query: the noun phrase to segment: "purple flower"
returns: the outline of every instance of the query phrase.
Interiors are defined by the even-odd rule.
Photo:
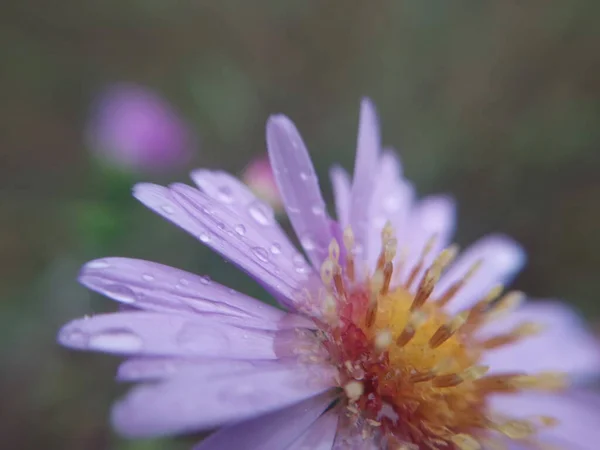
[[[242,177],[243,180],[257,197],[265,202],[272,207],[275,212],[282,212],[283,208],[283,202],[267,155],[257,158],[252,161],[244,171]]]
[[[143,87],[131,84],[116,84],[105,90],[99,97],[93,108],[90,122],[88,126],[88,137],[91,146],[99,158],[115,166],[128,171],[163,171],[184,165],[189,159],[193,141],[191,132],[182,120],[163,99]]]
[[[288,311],[279,310],[204,278],[155,263],[123,258],[105,258],[85,264],[80,279],[84,285],[134,309],[75,320],[64,327],[58,337],[63,346],[121,354],[130,357],[119,368],[117,379],[141,383],[113,408],[112,420],[118,431],[127,436],[140,437],[221,428],[195,448],[199,449],[441,449],[544,448],[595,449],[600,436],[600,396],[579,386],[600,370],[600,348],[574,313],[558,302],[528,302],[520,292],[502,293],[502,286],[522,267],[525,257],[520,247],[506,236],[487,235],[459,255],[450,241],[454,225],[454,202],[443,195],[416,200],[413,187],[401,174],[400,162],[392,152],[381,150],[377,118],[372,104],[365,100],[361,109],[354,179],[339,167],[331,171],[338,221],[329,218],[308,152],[294,124],[285,116],[271,116],[266,129],[270,160],[290,219],[310,263],[295,249],[276,222],[271,208],[255,198],[245,185],[224,172],[199,170],[191,175],[199,190],[179,183],[166,187],[148,184],[136,185],[134,194],[143,204],[192,234],[257,279]]]

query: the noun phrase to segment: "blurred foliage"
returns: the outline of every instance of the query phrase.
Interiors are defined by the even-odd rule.
[[[143,177],[118,175],[96,167],[85,147],[83,131],[91,98],[107,83],[129,81],[147,85],[168,98],[202,137],[193,165],[240,171],[253,157],[265,151],[263,124],[270,113],[282,111],[294,118],[304,135],[323,181],[333,161],[351,168],[360,96],[372,96],[380,110],[385,142],[400,148],[406,171],[424,193],[448,191],[460,200],[459,244],[465,244],[493,229],[506,232],[522,242],[530,255],[529,265],[515,285],[537,297],[563,297],[584,311],[592,321],[598,316],[600,193],[600,44],[597,23],[600,4],[591,0],[504,2],[374,0],[370,2],[321,0],[119,1],[81,1],[6,0],[0,20],[0,52],[2,56],[0,142],[0,265],[3,275],[0,284],[0,396],[0,440],[5,448],[117,449],[140,450],[188,448],[192,438],[131,442],[114,437],[107,423],[110,402],[125,389],[112,381],[117,360],[108,356],[75,354],[56,347],[55,334],[61,323],[84,314],[114,309],[114,305],[76,285],[77,269],[85,260],[109,254],[145,258],[200,272],[264,299],[264,293],[250,279],[232,275],[234,268],[136,203],[130,196],[130,185]],[[154,175],[144,180],[163,182],[187,177],[182,171],[166,180]],[[330,197],[328,182],[321,184]]]

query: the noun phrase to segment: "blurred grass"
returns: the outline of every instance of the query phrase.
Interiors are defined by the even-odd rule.
[[[124,389],[112,382],[116,359],[100,355],[78,355],[58,348],[54,341],[57,328],[70,318],[115,307],[75,284],[77,269],[85,260],[105,255],[141,257],[203,273],[264,298],[264,293],[246,277],[232,276],[234,268],[136,203],[130,196],[129,186],[143,177],[119,178],[95,168],[82,139],[89,100],[106,83],[125,80],[145,84],[164,94],[196,128],[202,140],[193,164],[239,172],[253,156],[264,151],[264,122],[270,113],[284,111],[296,121],[312,151],[318,172],[324,177],[333,161],[352,167],[359,97],[369,94],[379,106],[385,142],[400,148],[407,175],[416,182],[421,193],[449,191],[460,203],[459,243],[465,244],[493,229],[506,232],[521,241],[530,254],[529,266],[515,284],[535,296],[563,298],[580,308],[593,323],[600,312],[597,300],[600,245],[598,199],[600,195],[600,57],[597,24],[600,5],[590,0],[487,3],[377,0],[370,2],[321,0],[185,2],[147,1],[6,1],[0,19],[0,52],[3,60],[0,147],[0,269],[0,355],[3,361],[0,376],[0,440],[9,448],[114,449],[139,450],[188,448],[190,439],[130,442],[114,437],[107,424],[109,403]],[[165,178],[147,177],[145,181],[184,180],[185,172]]]

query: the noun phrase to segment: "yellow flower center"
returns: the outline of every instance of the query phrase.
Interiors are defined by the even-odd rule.
[[[554,390],[564,387],[565,377],[560,374],[548,373],[529,375],[523,373],[487,374],[489,367],[479,364],[484,351],[510,344],[540,331],[535,324],[525,323],[506,333],[482,340],[476,333],[481,326],[495,317],[508,312],[521,302],[522,294],[513,292],[500,297],[502,289],[499,285],[468,309],[450,317],[444,307],[476,273],[482,262],[476,263],[464,276],[436,298],[431,298],[433,289],[441,274],[457,253],[456,247],[447,248],[425,269],[424,262],[433,245],[433,239],[425,246],[419,260],[409,271],[404,282],[394,286],[397,243],[390,226],[386,225],[382,233],[382,251],[375,269],[363,282],[358,282],[353,254],[354,240],[350,228],[344,231],[346,254],[341,264],[339,244],[335,241],[330,244],[329,258],[323,263],[321,274],[326,290],[323,294],[323,320],[320,324],[320,337],[339,373],[339,385],[345,393],[343,403],[346,425],[357,427],[364,437],[373,436],[385,448],[413,450],[426,449],[446,449],[477,450],[498,435],[529,442],[539,428],[554,423],[550,418],[542,416],[520,421],[494,415],[488,408],[487,397],[493,393],[513,393],[523,389]]]

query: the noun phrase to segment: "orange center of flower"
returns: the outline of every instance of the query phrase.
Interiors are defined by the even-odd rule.
[[[465,275],[438,298],[430,299],[434,287],[444,269],[458,252],[454,246],[443,251],[425,271],[424,262],[433,245],[433,239],[426,245],[417,264],[406,271],[406,281],[394,287],[392,281],[401,265],[396,259],[396,241],[390,226],[386,225],[382,233],[382,251],[376,268],[365,282],[357,282],[352,231],[348,228],[343,235],[346,252],[344,264],[340,264],[340,248],[336,241],[331,242],[329,258],[322,265],[321,276],[328,291],[324,295],[324,320],[320,324],[320,336],[340,374],[339,385],[343,389],[346,426],[356,427],[365,437],[372,436],[385,448],[406,450],[435,449],[477,450],[499,436],[530,442],[539,428],[553,424],[553,419],[541,416],[522,421],[496,416],[488,409],[487,398],[491,393],[513,393],[523,389],[552,390],[564,387],[564,378],[561,374],[547,373],[532,375],[517,373],[487,375],[489,368],[478,363],[486,350],[510,344],[540,331],[535,324],[523,323],[512,331],[483,340],[478,339],[476,331],[486,322],[514,308],[522,297],[519,293],[509,293],[498,299],[503,289],[496,287],[472,307],[450,317],[444,307],[477,270],[481,263],[475,264]]]

